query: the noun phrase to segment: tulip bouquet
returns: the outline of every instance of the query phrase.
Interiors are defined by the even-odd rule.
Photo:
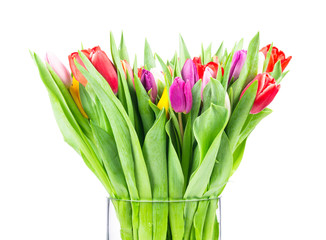
[[[206,50],[203,46],[200,57],[191,58],[184,41],[181,36],[179,54],[175,54],[171,60],[165,61],[157,54],[153,54],[149,44],[145,40],[144,63],[139,66],[136,57],[131,68],[123,34],[118,48],[111,33],[110,39],[111,61],[106,53],[98,46],[91,49],[83,49],[68,56],[71,72],[52,54],[47,54],[45,63],[34,53],[30,53],[38,68],[42,80],[48,91],[55,117],[66,142],[76,150],[89,168],[103,184],[113,202],[121,227],[121,238],[142,240],[161,239],[185,240],[190,239],[218,239],[218,226],[216,216],[217,200],[232,175],[237,169],[242,159],[247,139],[259,122],[272,112],[267,107],[272,101],[280,89],[280,82],[286,74],[284,70],[292,57],[286,58],[283,52],[271,45],[259,49],[259,32],[250,42],[247,50],[243,50],[243,40],[237,42],[230,53],[221,44],[216,53],[212,55],[211,44]],[[193,201],[205,199],[212,201]],[[154,204],[155,201],[163,204]]]

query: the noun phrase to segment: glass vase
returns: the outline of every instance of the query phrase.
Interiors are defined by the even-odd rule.
[[[121,200],[108,198],[107,229],[107,240],[191,240],[221,240],[221,198],[202,199],[157,201],[143,200]]]

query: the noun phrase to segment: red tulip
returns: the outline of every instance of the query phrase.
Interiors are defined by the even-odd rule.
[[[251,114],[255,114],[258,113],[268,106],[271,103],[278,92],[280,88],[280,85],[276,83],[274,78],[268,73],[261,73],[256,76],[246,87],[241,94],[240,99],[244,93],[254,81],[258,80],[258,87],[256,97],[254,103],[250,112]]]
[[[71,54],[68,57],[70,68],[75,79],[83,85],[86,86],[87,82],[86,78],[82,75],[82,74],[77,68],[74,62],[74,59],[85,68],[86,68],[81,59],[78,53],[79,52],[75,52]],[[82,50],[82,51],[90,61],[90,55],[91,49],[86,49],[88,50]]]
[[[214,62],[210,62],[204,65],[201,64],[201,58],[199,57],[195,57],[194,56],[193,61],[195,64],[196,65],[199,78],[199,79],[203,79],[203,77],[206,67],[208,67],[213,70],[214,74],[213,73],[213,78],[217,78],[216,77],[218,70],[218,63]],[[224,74],[224,70],[222,67],[222,75]]]
[[[271,53],[270,59],[267,67],[266,72],[272,72],[275,64],[280,60],[281,60],[281,64],[282,70],[283,72],[284,70],[290,61],[292,57],[293,56],[286,58],[284,52],[273,46]],[[267,53],[269,50],[271,45],[269,44],[260,50],[265,56],[266,58]]]
[[[144,67],[140,67],[139,69],[138,67],[138,76],[140,80],[142,73],[142,69],[143,71]]]
[[[82,51],[90,61],[97,70],[106,80],[109,84],[111,88],[114,93],[117,93],[118,89],[118,79],[116,70],[113,64],[104,51],[101,50],[99,46],[86,50],[82,50]],[[85,86],[87,84],[87,80],[85,78],[77,68],[74,63],[74,59],[84,67],[85,67],[81,60],[79,54],[78,56],[78,52],[74,52],[68,57],[71,70],[76,80]]]

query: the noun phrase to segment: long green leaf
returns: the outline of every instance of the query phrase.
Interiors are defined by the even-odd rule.
[[[226,132],[228,136],[230,143],[231,150],[233,151],[238,141],[241,130],[244,125],[254,102],[256,95],[258,86],[258,82],[256,80],[246,91],[243,95],[233,112],[226,128]]]
[[[163,108],[153,126],[146,135],[143,148],[143,152],[146,163],[149,173],[152,189],[153,195],[153,199],[158,200],[164,200],[168,199],[168,179],[167,174],[166,137],[165,128],[166,116],[165,111]],[[166,238],[168,222],[168,204],[164,203],[153,203],[153,238],[160,240],[165,240]]]

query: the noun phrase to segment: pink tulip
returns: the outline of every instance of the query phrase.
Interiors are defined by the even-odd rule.
[[[64,65],[54,54],[50,53],[46,53],[46,61],[51,67],[54,71],[59,77],[67,89],[68,88],[72,85],[72,78],[70,73],[66,67]]]
[[[206,66],[203,76],[201,91],[201,97],[203,101],[203,93],[204,89],[211,79],[211,77],[215,76],[214,75],[214,71],[211,68],[207,67]]]

